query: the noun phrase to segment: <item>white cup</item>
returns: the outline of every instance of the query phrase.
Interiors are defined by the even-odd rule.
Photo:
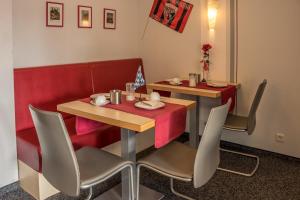
[[[160,94],[157,92],[152,92],[150,95],[150,100],[153,101],[160,101]]]
[[[132,95],[127,95],[126,98],[127,101],[134,101],[135,100],[135,96],[131,94]]]
[[[178,78],[173,78],[172,81],[174,83],[180,83],[180,79]]]
[[[101,96],[97,96],[95,99],[95,103],[98,107],[99,106],[106,104],[107,101],[105,96],[103,95],[99,95]]]

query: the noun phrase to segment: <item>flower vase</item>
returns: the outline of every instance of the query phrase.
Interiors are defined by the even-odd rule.
[[[207,70],[203,70],[203,77],[202,82],[206,83],[209,79],[209,71]]]

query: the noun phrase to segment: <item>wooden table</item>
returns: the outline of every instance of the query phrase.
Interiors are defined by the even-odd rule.
[[[116,126],[121,128],[121,146],[122,154],[122,158],[136,162],[136,141],[135,137],[136,133],[141,133],[146,131],[150,129],[154,130],[155,126],[155,120],[148,118],[124,112],[108,108],[94,106],[88,103],[85,103],[81,101],[75,101],[67,103],[61,104],[57,106],[58,111],[64,112],[70,114],[97,121],[105,123],[111,125]],[[111,200],[118,199],[128,200],[130,199],[129,176],[129,171],[123,171],[122,174],[122,187],[119,185],[98,197],[96,199]],[[143,186],[141,186],[140,199],[147,200],[157,199],[161,199],[163,195],[157,192]],[[196,102],[188,100],[184,100],[171,98],[162,98],[162,102],[178,104],[185,106],[190,110],[194,110],[196,106]],[[195,132],[197,127],[191,127],[191,132]],[[135,172],[134,177],[134,181],[136,186],[136,169],[134,169]],[[143,95],[144,98],[147,95]]]
[[[147,89],[154,90],[168,91],[169,92],[185,94],[203,97],[216,98],[220,98],[221,96],[221,92],[219,91],[204,89],[195,88],[189,87],[180,86],[176,86],[164,84],[154,83],[150,83],[152,84],[147,84]],[[229,83],[227,84],[234,85],[239,89],[241,85],[239,84],[233,83]]]
[[[204,89],[195,88],[182,86],[175,86],[166,84],[154,83],[150,83],[152,84],[147,84],[147,89],[152,90],[157,90],[188,95],[191,95],[196,97],[196,109],[191,112],[196,112],[189,115],[193,116],[197,116],[192,121],[190,118],[190,123],[193,123],[193,126],[196,126],[196,131],[189,134],[191,146],[195,148],[197,148],[199,142],[200,126],[200,97],[206,97],[216,99],[221,97],[221,92],[219,91]],[[241,86],[242,85],[235,83],[229,83],[228,81],[228,84],[233,85],[235,85],[238,90]]]

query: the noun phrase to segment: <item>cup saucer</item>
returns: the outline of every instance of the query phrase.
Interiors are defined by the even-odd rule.
[[[110,103],[109,99],[108,101],[107,99],[103,104],[99,105],[98,105],[92,100],[91,99],[90,104],[91,104],[95,106],[104,106]]]

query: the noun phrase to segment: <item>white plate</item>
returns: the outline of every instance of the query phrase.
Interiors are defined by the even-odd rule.
[[[226,87],[229,85],[227,83],[217,82],[208,82],[207,85],[212,87],[221,88]]]
[[[135,107],[136,107],[148,110],[154,110],[159,109],[165,107],[165,103],[161,102],[156,102],[154,103],[150,101],[140,101],[135,103]],[[147,105],[147,103],[151,104],[152,105],[154,106]]]
[[[99,96],[105,96],[107,100],[108,99],[110,98],[110,93],[97,93],[99,94],[94,94],[89,97],[93,99],[94,99]]]
[[[177,82],[169,81],[169,84],[177,86],[180,85],[182,85],[182,82]]]
[[[182,85],[182,81],[181,83],[182,80],[179,78],[172,78],[170,79],[164,80],[170,83],[168,84],[175,85]],[[174,79],[178,79],[179,82],[174,82]]]
[[[94,101],[92,100],[91,99],[90,103],[95,106],[104,106],[110,103],[109,99],[108,101],[107,99],[106,102],[104,104],[100,105],[96,105]]]

